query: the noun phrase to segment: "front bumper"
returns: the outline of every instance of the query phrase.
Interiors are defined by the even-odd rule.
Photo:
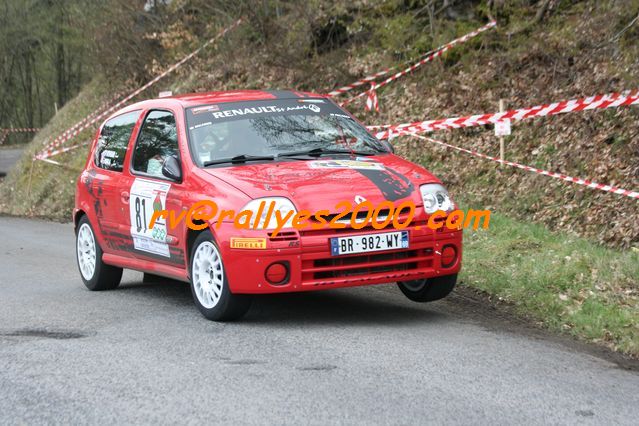
[[[361,230],[345,229],[298,230],[290,229],[282,231],[274,238],[269,237],[270,232],[262,230],[257,231],[236,229],[231,222],[224,224],[214,232],[221,251],[230,288],[233,293],[275,293],[305,291],[386,283],[436,277],[458,273],[461,267],[462,231],[445,229],[433,230],[426,227],[426,221],[415,220],[406,229],[409,233],[409,248],[340,256],[331,256],[330,241],[332,237],[396,231],[392,226],[382,230],[367,227]],[[275,285],[268,283],[265,274],[266,270],[272,263],[282,263],[290,269],[284,284]],[[266,238],[266,249],[231,249],[230,239],[237,238]],[[457,257],[446,267],[442,266],[442,251],[445,246],[453,246]]]

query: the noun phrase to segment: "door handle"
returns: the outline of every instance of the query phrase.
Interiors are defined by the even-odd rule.
[[[122,192],[121,193],[121,201],[126,204],[130,203],[129,202],[130,196],[129,192],[125,191],[124,191]]]

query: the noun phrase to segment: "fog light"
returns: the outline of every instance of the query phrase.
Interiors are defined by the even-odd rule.
[[[441,266],[445,268],[452,266],[455,262],[457,258],[457,252],[455,247],[451,245],[443,246],[441,257]]]
[[[268,282],[273,285],[280,285],[285,284],[288,280],[289,273],[288,264],[276,262],[268,266],[265,272],[265,277]]]

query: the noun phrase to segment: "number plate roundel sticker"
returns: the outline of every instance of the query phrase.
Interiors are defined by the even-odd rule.
[[[152,229],[148,228],[154,212],[166,209],[166,198],[172,184],[158,182],[136,178],[130,190],[130,197],[129,206],[130,210],[131,234],[135,249],[167,257],[170,257],[169,247],[166,241],[167,234],[166,219],[162,217],[158,217]]]

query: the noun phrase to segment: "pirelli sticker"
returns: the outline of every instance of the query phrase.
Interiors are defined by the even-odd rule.
[[[266,249],[266,238],[249,238],[235,237],[231,237],[230,242],[231,248],[240,249]]]

